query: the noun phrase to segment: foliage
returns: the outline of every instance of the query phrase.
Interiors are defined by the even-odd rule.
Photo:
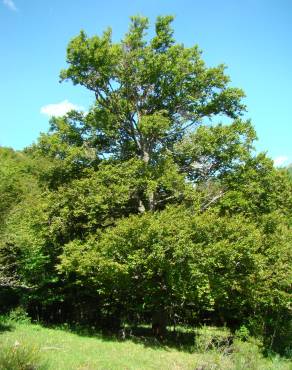
[[[61,72],[61,80],[68,80],[93,92],[95,100],[88,113],[72,111],[65,116],[52,118],[49,132],[41,135],[37,143],[21,152],[0,147],[0,297],[14,296],[33,318],[51,322],[71,322],[119,328],[124,321],[130,324],[152,323],[153,333],[162,340],[168,324],[201,324],[205,322],[230,326],[241,338],[248,339],[248,333],[262,338],[266,348],[288,353],[291,334],[291,259],[292,183],[287,171],[274,168],[273,163],[264,153],[255,154],[254,145],[256,134],[251,122],[241,118],[245,109],[242,90],[232,87],[223,65],[207,67],[198,46],[187,47],[175,42],[171,16],[157,17],[153,38],[147,36],[148,18],[132,16],[128,34],[119,42],[113,42],[110,28],[100,36],[88,37],[84,31],[70,41],[67,51],[67,68]],[[5,303],[3,307],[8,310],[11,304]]]
[[[116,226],[109,229],[84,243],[75,241],[65,245],[59,270],[68,274],[73,273],[80,277],[80,285],[94,284],[101,295],[111,298],[111,305],[118,304],[120,313],[146,315],[160,311],[170,319],[172,317],[191,318],[198,321],[207,316],[217,316],[222,323],[226,322],[232,325],[242,323],[248,320],[249,315],[260,322],[275,321],[272,325],[276,331],[276,312],[289,316],[290,295],[288,293],[291,270],[287,270],[291,256],[289,233],[275,215],[262,221],[260,226],[239,215],[235,217],[220,217],[214,212],[206,212],[201,215],[194,215],[192,210],[175,206],[158,213],[129,217],[118,222]],[[274,227],[272,234],[265,235],[267,227]]]
[[[70,42],[67,51],[67,60],[69,67],[61,72],[61,79],[68,79],[93,91],[96,97],[96,103],[86,122],[98,133],[97,137],[103,147],[120,158],[125,158],[134,153],[147,160],[173,142],[173,138],[178,137],[187,125],[198,123],[205,117],[210,117],[215,114],[224,113],[234,118],[243,107],[240,100],[244,93],[239,89],[227,87],[229,79],[224,73],[224,65],[208,69],[201,58],[201,53],[197,46],[187,48],[180,44],[175,44],[171,27],[172,17],[158,17],[156,23],[156,36],[148,42],[145,37],[148,26],[148,18],[132,17],[129,31],[121,42],[117,44],[112,42],[110,28],[101,37],[95,36],[89,39],[84,31]]]
[[[220,328],[203,326],[203,327],[196,331],[195,342],[195,351],[205,353],[208,351],[217,351],[222,353],[226,355],[230,354],[233,350],[232,346],[233,342],[233,337],[229,330]]]
[[[20,323],[30,323],[30,318],[29,318],[27,313],[24,309],[23,307],[16,307],[15,309],[11,310],[8,317],[9,321]]]

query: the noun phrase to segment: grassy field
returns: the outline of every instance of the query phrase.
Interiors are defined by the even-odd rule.
[[[180,345],[178,340],[176,344],[170,341],[166,341],[161,343],[149,337],[141,335],[133,336],[123,340],[99,334],[88,334],[76,333],[63,329],[46,328],[39,325],[27,323],[15,323],[7,321],[0,325],[0,370],[34,370],[38,369],[65,370],[77,369],[81,370],[104,369],[188,369],[196,370],[219,369],[239,369],[257,370],[292,369],[291,362],[278,357],[268,358],[263,358],[256,344],[251,342],[243,342],[236,340],[230,343],[221,338],[228,338],[229,333],[215,328],[204,328],[197,332],[197,344],[190,342],[193,337],[189,335],[187,343]],[[219,333],[221,344],[213,340]]]

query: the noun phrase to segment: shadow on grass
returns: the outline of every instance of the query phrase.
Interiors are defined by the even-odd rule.
[[[14,327],[12,324],[5,322],[0,321],[0,333],[7,331],[11,331],[15,328]]]
[[[188,330],[178,329],[175,331],[168,330],[163,338],[157,338],[153,335],[151,327],[139,327],[131,330],[129,337],[126,335],[125,339],[129,339],[135,343],[142,344],[146,347],[156,348],[158,349],[162,348],[166,350],[172,348],[181,351],[188,352],[190,353],[194,351],[194,347],[196,339],[196,334],[194,330]]]
[[[154,336],[151,328],[146,326],[142,326],[134,328],[128,327],[115,332],[103,329],[97,329],[93,327],[76,326],[66,325],[50,326],[52,328],[62,330],[84,337],[92,337],[97,338],[103,341],[118,342],[131,341],[131,342],[155,349],[161,349],[168,350],[173,349],[190,353],[194,351],[194,348],[196,337],[195,329],[190,329],[186,330],[180,328],[175,331],[168,330],[166,334],[163,338],[157,338]]]

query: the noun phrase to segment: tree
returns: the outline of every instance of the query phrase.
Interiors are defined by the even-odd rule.
[[[67,276],[78,273],[80,287],[95,286],[104,305],[109,305],[114,313],[130,320],[137,316],[145,320],[151,318],[157,333],[163,336],[166,324],[176,319],[181,322],[199,323],[206,318],[213,319],[215,323],[236,326],[253,322],[253,330],[255,334],[271,334],[271,328],[277,332],[277,337],[284,320],[289,318],[290,294],[289,280],[292,272],[289,262],[291,258],[291,233],[287,224],[279,213],[265,215],[259,223],[241,214],[232,216],[221,216],[214,210],[196,214],[188,207],[175,205],[167,208],[160,212],[147,212],[142,215],[135,215],[119,220],[115,226],[107,228],[103,233],[93,235],[85,241],[75,240],[65,245],[58,269]],[[262,332],[255,326],[262,326]]]
[[[155,333],[162,336],[167,323],[175,317],[189,323],[200,322],[207,316],[215,322],[237,325],[248,322],[254,314],[258,323],[269,320],[275,327],[289,317],[289,280],[284,272],[291,272],[289,265],[291,235],[292,183],[285,173],[274,168],[271,160],[261,153],[256,156],[252,147],[257,135],[250,122],[239,119],[245,108],[242,103],[243,91],[231,87],[223,65],[212,68],[206,66],[197,45],[189,48],[175,42],[171,25],[173,17],[157,17],[154,38],[147,38],[148,18],[132,17],[129,31],[120,43],[113,43],[110,29],[101,36],[87,37],[83,31],[69,43],[67,54],[68,68],[61,72],[61,80],[69,80],[94,92],[95,101],[88,113],[71,112],[64,117],[52,119],[50,132],[41,136],[37,144],[26,150],[27,157],[39,164],[37,176],[41,190],[31,194],[8,216],[3,239],[13,241],[8,245],[20,254],[17,271],[24,281],[37,287],[26,299],[32,305],[45,307],[50,317],[66,308],[68,319],[94,321],[93,316],[119,319],[119,313],[132,322],[136,319],[152,322]],[[214,117],[227,120],[227,124],[215,124]],[[268,272],[271,265],[274,273]]]
[[[29,238],[32,234],[31,221],[36,217],[37,213],[32,211],[34,200],[40,196],[40,188],[37,179],[37,175],[41,166],[40,162],[35,162],[23,152],[15,151],[9,148],[0,147],[0,196],[1,200],[0,205],[0,290],[1,312],[5,312],[14,304],[19,301],[20,291],[28,290],[31,286],[28,276],[32,269],[36,274],[36,269],[39,251],[34,250],[33,245],[33,237]],[[23,227],[30,222],[30,227]]]
[[[174,144],[178,141],[192,128],[217,115],[225,115],[232,118],[238,117],[244,109],[241,99],[244,95],[241,89],[228,87],[229,78],[224,72],[226,66],[222,65],[209,69],[201,58],[201,52],[197,46],[188,48],[181,44],[175,44],[171,23],[174,17],[166,16],[157,18],[154,37],[147,41],[146,34],[148,27],[148,18],[132,17],[129,31],[120,43],[113,43],[110,28],[101,37],[95,36],[89,39],[83,31],[69,43],[67,51],[67,60],[69,67],[61,72],[61,80],[70,80],[75,84],[84,86],[95,94],[95,104],[87,116],[81,120],[81,127],[88,130],[87,142],[89,147],[94,149],[98,148],[100,153],[123,161],[135,157],[140,158],[150,171],[159,165],[163,158],[173,151]],[[159,187],[153,186],[153,181],[144,192],[147,196],[140,195],[138,209],[143,212],[147,209],[154,210],[160,201]]]

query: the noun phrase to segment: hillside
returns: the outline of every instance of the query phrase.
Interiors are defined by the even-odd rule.
[[[12,369],[67,370],[92,370],[101,369],[108,370],[112,369],[145,370],[199,369],[246,370],[290,370],[292,363],[277,357],[263,358],[255,342],[243,342],[237,339],[231,346],[227,339],[230,334],[227,330],[212,328],[186,332],[184,337],[189,339],[184,347],[170,340],[160,343],[147,336],[132,336],[124,340],[113,336],[103,336],[99,333],[73,332],[63,329],[51,329],[27,323],[6,322],[1,324],[0,339],[0,370]],[[22,361],[22,367],[16,367],[17,360]],[[31,363],[30,367],[25,367],[25,363]]]

